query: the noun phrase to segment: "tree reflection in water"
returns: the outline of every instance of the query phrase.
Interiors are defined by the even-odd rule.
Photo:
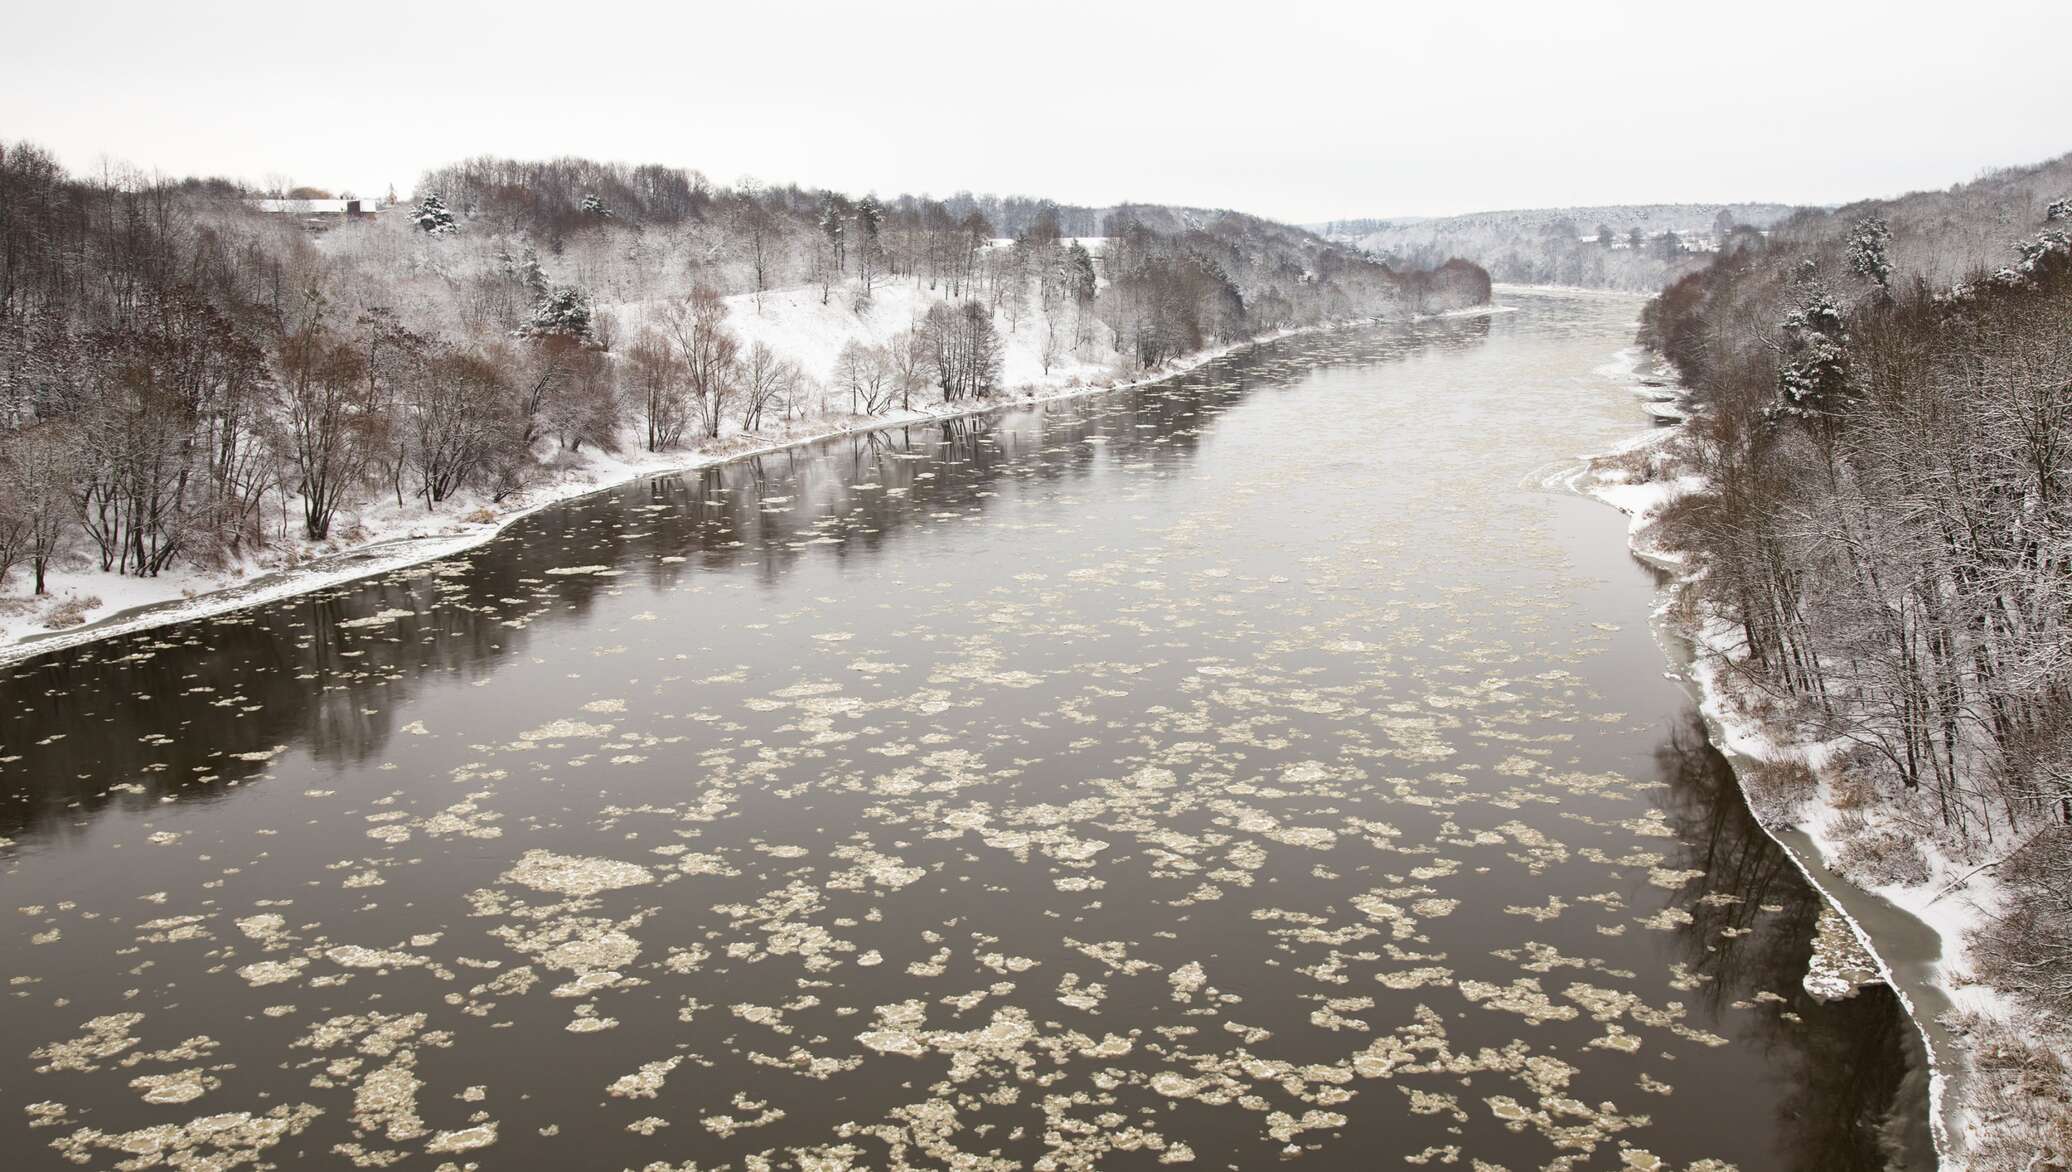
[[[1683,886],[1671,903],[1692,916],[1678,933],[1689,972],[1707,980],[1690,994],[1716,1013],[1770,994],[1784,1000],[1746,1010],[1737,1044],[1762,1046],[1789,1089],[1780,1106],[1779,1168],[1817,1172],[1933,1169],[1936,1159],[1926,1129],[1927,1070],[1920,1037],[1889,986],[1868,986],[1851,998],[1823,1004],[1806,993],[1802,984],[1823,899],[1751,815],[1729,762],[1710,744],[1701,715],[1688,711],[1655,753],[1664,809],[1683,844],[1673,866],[1704,872],[1704,880]]]
[[[569,559],[624,567],[659,592],[690,574],[742,572],[768,587],[810,557],[842,563],[885,556],[898,538],[948,513],[986,512],[1010,480],[1071,490],[1108,465],[1151,457],[1192,456],[1217,416],[1263,390],[1300,381],[1326,349],[1339,367],[1384,366],[1435,351],[1471,349],[1489,337],[1489,318],[1436,319],[1358,335],[1310,335],[1220,359],[1156,386],[846,436],[679,474],[654,476],[535,513],[484,545],[434,565],[418,565],[218,616],[108,638],[0,668],[0,710],[8,714],[7,743],[36,746],[33,763],[12,751],[0,755],[0,838],[73,839],[103,810],[222,800],[267,765],[264,755],[281,744],[305,749],[319,761],[347,766],[378,756],[396,733],[392,717],[419,693],[445,679],[477,680],[524,656],[537,628],[577,625],[621,579],[541,576]],[[389,611],[408,612],[394,623],[359,631],[354,622]],[[135,731],[168,728],[182,735],[138,738]]]

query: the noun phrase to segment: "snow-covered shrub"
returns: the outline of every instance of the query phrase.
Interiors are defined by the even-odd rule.
[[[54,630],[77,626],[84,622],[86,613],[103,605],[102,599],[97,596],[80,596],[75,595],[66,598],[51,610],[45,618],[45,627]]]
[[[1973,1117],[1992,1119],[1993,1125],[1972,1135],[1967,1141],[1966,1166],[1973,1172],[2030,1172],[2072,1166],[2072,1064],[2050,1037],[2052,1023],[2033,1020],[2013,1022],[1967,1010],[1955,1011],[1949,1024],[1969,1041],[1971,1075],[1960,1084],[1963,1108]]]
[[[1918,885],[1926,882],[1932,877],[1928,863],[1914,836],[1899,826],[1888,824],[1873,824],[1858,815],[1842,819],[1843,840],[1832,861],[1835,869],[1860,881],[1874,885]]]
[[[2011,895],[2004,912],[1983,927],[1977,937],[1981,973],[1994,984],[2021,992],[2063,1014],[2072,1013],[2072,826],[2060,824],[2043,827],[2004,860],[1998,873]]]
[[[1777,762],[1747,761],[1738,768],[1752,813],[1765,825],[1789,825],[1797,821],[1802,803],[1813,796],[1816,790],[1816,781],[1810,769],[1801,761],[1783,761]]]

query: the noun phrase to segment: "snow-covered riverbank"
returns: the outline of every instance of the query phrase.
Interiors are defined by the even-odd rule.
[[[863,417],[832,411],[767,425],[755,434],[731,428],[718,439],[661,452],[646,452],[630,429],[617,453],[586,449],[554,459],[534,484],[498,503],[468,492],[428,512],[419,501],[374,500],[339,515],[330,540],[313,543],[299,537],[299,517],[281,518],[281,534],[265,552],[233,567],[208,571],[178,566],[154,578],[125,577],[82,564],[52,570],[49,598],[31,598],[27,574],[16,574],[0,594],[0,664],[123,633],[247,607],[448,556],[490,540],[507,526],[540,509],[646,477],[678,473],[836,437],[932,422],[1161,381],[1241,350],[1297,334],[1375,324],[1363,318],[1280,332],[1201,351],[1132,378],[1079,363],[1059,364],[1047,375],[1015,360],[1016,348],[1007,348],[1014,391],[980,401],[916,403],[913,409]],[[789,328],[765,324],[754,329],[813,374],[840,345],[827,346],[830,325],[817,319],[815,300],[795,290],[790,295],[802,314],[816,317]],[[1456,315],[1496,312],[1502,307],[1482,305]],[[72,624],[50,629],[56,614],[63,614]]]
[[[2026,1037],[2032,1046],[2048,1049],[2049,1041],[2033,1037],[2040,1023],[2007,994],[1977,981],[1971,956],[1970,934],[1997,908],[2005,893],[1978,860],[1955,858],[1916,836],[1929,868],[1922,882],[1886,882],[1865,863],[1877,855],[1869,847],[1885,836],[1910,833],[1890,805],[1866,802],[1846,766],[1846,745],[1804,727],[1742,683],[1735,666],[1741,657],[1740,631],[1707,596],[1705,568],[1693,566],[1664,531],[1664,515],[1675,503],[1710,487],[1692,465],[1688,422],[1642,432],[1617,450],[1590,458],[1568,485],[1627,513],[1633,553],[1670,574],[1658,617],[1672,643],[1689,648],[1688,676],[1718,747],[1729,756],[1757,819],[1839,911],[1883,978],[1899,995],[1921,1031],[1931,1061],[1931,1121],[1944,1168],[1971,1167],[1970,1153],[2007,1140],[1995,1132],[2023,1111],[2002,1109],[1997,1092],[1974,1077],[1982,1037]],[[1620,373],[1657,418],[1683,418],[1692,410],[1671,375],[1637,347],[1620,353],[1602,373]],[[1809,973],[1809,990],[1827,974]]]

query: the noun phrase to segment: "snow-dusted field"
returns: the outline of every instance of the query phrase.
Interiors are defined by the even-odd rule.
[[[879,346],[922,320],[930,307],[946,299],[911,279],[878,283],[867,310],[859,314],[849,305],[855,286],[835,289],[824,306],[817,286],[766,292],[760,314],[753,293],[726,298],[731,314],[728,323],[747,347],[760,340],[822,385],[833,387],[838,354],[849,340]],[[1041,313],[1033,310],[1011,332],[1004,320],[998,322],[1003,348],[1001,384],[1009,389],[1058,388],[1112,379],[1119,360],[1113,350],[1095,342],[1079,353],[1070,350],[1070,321],[1058,323],[1066,342],[1048,374],[1042,369],[1041,342],[1046,327]],[[639,305],[615,307],[629,325],[639,318]]]

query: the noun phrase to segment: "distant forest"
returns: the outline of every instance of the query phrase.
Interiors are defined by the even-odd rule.
[[[1713,253],[1744,246],[1796,210],[1782,204],[1719,204],[1622,205],[1485,212],[1441,218],[1347,220],[1315,226],[1327,237],[1362,249],[1393,265],[1417,267],[1458,256],[1486,268],[1494,281],[1651,292],[1707,265]]]
[[[386,497],[432,509],[450,500],[501,501],[582,451],[634,445],[661,450],[835,409],[869,415],[924,402],[982,401],[1002,392],[1002,336],[1015,335],[1046,371],[1067,357],[1125,374],[1265,332],[1343,319],[1450,309],[1487,300],[1488,276],[1465,262],[1401,271],[1305,231],[1238,213],[1142,206],[1091,210],[1020,197],[880,198],[783,186],[723,186],[673,167],[474,159],[427,173],[410,202],[381,210],[262,206],[236,182],[126,174],[71,175],[33,144],[0,145],[0,574],[25,565],[40,595],[50,566],[74,558],[115,574],[156,575],[173,564],[234,565],[269,544],[327,540],[341,511]],[[923,291],[914,320],[893,339],[858,338],[835,373],[809,371],[778,347],[742,342],[729,300],[806,287],[819,305],[862,316],[893,283]]]

